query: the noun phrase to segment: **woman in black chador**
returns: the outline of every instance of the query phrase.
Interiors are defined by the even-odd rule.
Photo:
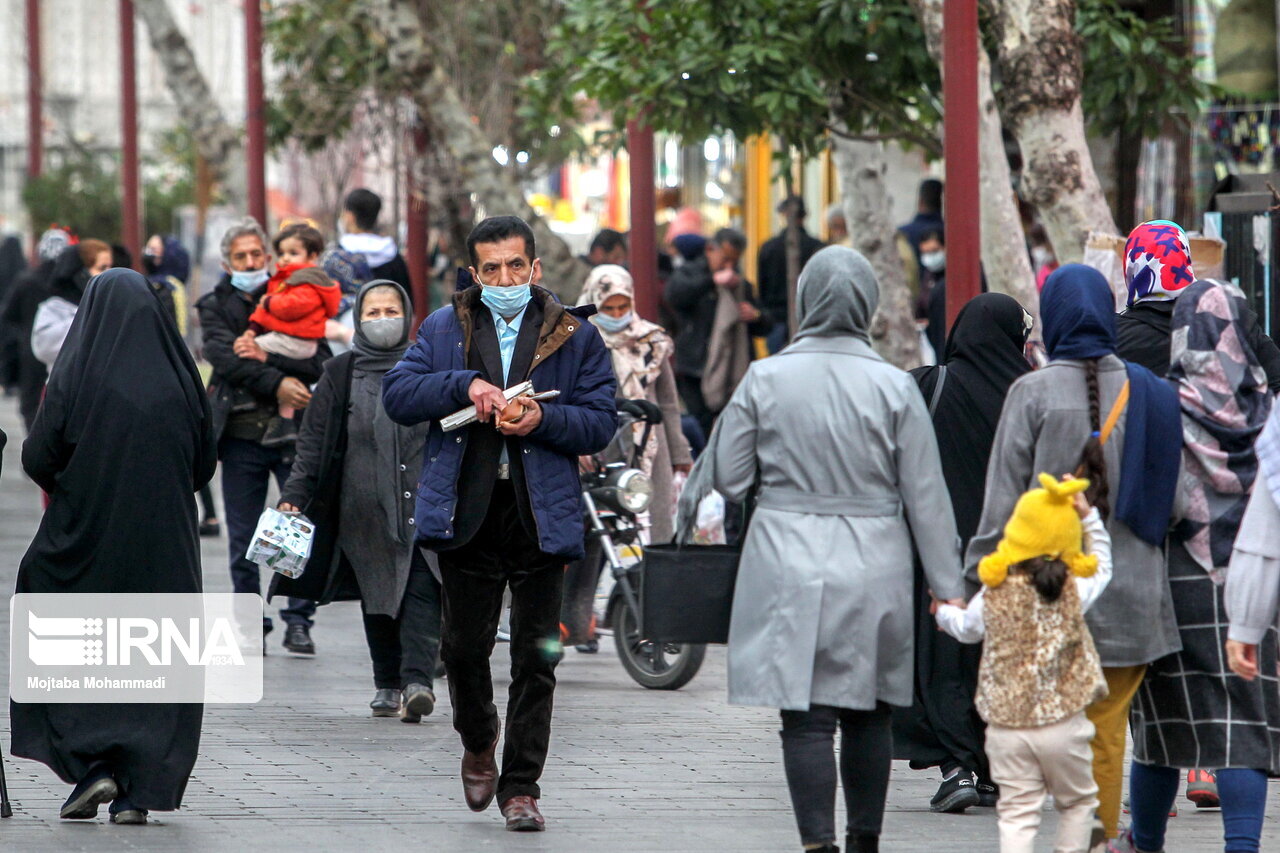
[[[958,532],[964,548],[977,529],[984,500],[986,471],[996,430],[1009,386],[1032,368],[1022,354],[1031,326],[1031,317],[1011,296],[985,293],[971,300],[960,312],[947,339],[940,365],[912,370],[930,410]],[[909,760],[913,770],[939,766],[944,778],[929,807],[936,812],[962,812],[973,805],[994,806],[998,794],[990,779],[984,748],[984,725],[973,706],[981,653],[980,646],[962,644],[938,630],[930,611],[930,598],[922,572],[917,564],[916,599],[916,680],[913,707],[894,710],[894,757]]]
[[[23,470],[52,497],[38,531],[20,565],[17,593],[198,593],[202,591],[194,493],[212,478],[217,460],[209,406],[194,362],[173,321],[142,276],[128,269],[112,269],[92,279],[49,379],[45,397],[22,449]],[[48,704],[11,702],[12,754],[44,762],[75,789],[61,810],[61,818],[94,818],[101,803],[111,801],[111,820],[117,823],[145,823],[147,811],[178,809],[197,754],[203,710],[202,704]]]

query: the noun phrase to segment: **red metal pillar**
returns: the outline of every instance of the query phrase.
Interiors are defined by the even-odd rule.
[[[43,121],[42,108],[42,71],[41,48],[40,0],[26,0],[26,13],[28,57],[27,124],[27,178],[37,177],[42,173],[43,153],[42,130]],[[32,223],[35,228],[44,227],[48,223]]]
[[[431,310],[428,259],[428,212],[427,187],[418,179],[418,164],[427,146],[427,130],[419,125],[411,134],[411,153],[408,165],[406,227],[406,251],[411,283],[415,331]]]
[[[965,303],[981,292],[979,145],[980,122],[977,83],[979,41],[977,0],[944,0],[943,54],[945,191],[944,217],[947,229],[947,319],[949,328]]]
[[[130,254],[135,268],[140,269],[142,244],[140,215],[141,211],[139,187],[135,36],[135,24],[133,0],[119,0],[121,61],[121,160],[122,216],[121,241]]]
[[[660,297],[657,270],[654,164],[654,137],[652,128],[633,120],[627,123],[627,146],[629,157],[630,199],[629,268],[634,282],[636,310],[640,317],[657,321]]]
[[[265,188],[265,121],[262,58],[262,24],[260,0],[245,0],[244,5],[246,39],[247,81],[246,150],[246,176],[249,214],[258,220],[264,229],[268,228]]]

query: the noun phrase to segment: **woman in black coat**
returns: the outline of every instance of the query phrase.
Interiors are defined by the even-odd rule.
[[[381,403],[381,377],[401,359],[410,339],[410,298],[397,283],[377,279],[360,288],[352,314],[357,322],[351,351],[329,360],[305,412],[296,447],[296,459],[278,505],[282,511],[300,511],[317,525],[308,569],[297,579],[275,578],[270,592],[323,602],[359,599],[374,672],[375,696],[370,705],[374,716],[397,716],[415,723],[434,709],[433,677],[440,645],[440,585],[425,553],[413,543],[416,485],[428,424],[405,428],[390,421]]]
[[[1177,301],[1157,302],[1144,302],[1133,305],[1116,318],[1117,340],[1117,354],[1124,359],[1142,365],[1163,378],[1169,372],[1173,313]],[[1280,392],[1280,349],[1264,331],[1255,313],[1242,305],[1241,318],[1249,347],[1257,356],[1266,374],[1268,387],[1274,393]]]
[[[46,394],[22,449],[22,468],[51,498],[35,537],[19,565],[17,593],[200,593],[202,589],[194,493],[211,479],[217,462],[209,405],[193,359],[174,324],[139,273],[113,268],[90,281],[47,385]],[[203,709],[202,704],[52,704],[11,702],[12,754],[46,763],[63,781],[76,786],[61,811],[62,818],[95,818],[99,805],[110,800],[113,823],[145,823],[147,811],[178,809],[197,756]]]
[[[912,371],[930,411],[958,533],[964,548],[977,529],[984,500],[986,472],[1005,397],[1014,381],[1032,369],[1022,353],[1031,325],[1030,316],[1011,296],[982,293],[961,310],[941,352],[941,364]],[[981,653],[980,646],[962,644],[937,630],[923,573],[917,564],[916,594],[915,695],[911,708],[894,709],[894,757],[910,761],[913,770],[939,766],[944,778],[930,805],[931,811],[955,813],[977,805],[993,806],[998,793],[991,782],[984,747],[984,725],[973,705]]]

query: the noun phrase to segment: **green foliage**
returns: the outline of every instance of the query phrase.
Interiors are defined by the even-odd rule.
[[[273,4],[264,21],[264,39],[283,74],[278,84],[271,88],[266,124],[269,143],[274,147],[293,139],[312,152],[351,129],[354,115],[391,75],[385,46],[381,44],[367,12],[348,0],[312,0]]]
[[[582,94],[612,116],[614,132],[621,131],[627,120],[643,116],[652,127],[693,139],[728,131],[743,136],[770,131],[808,155],[825,147],[833,111],[853,132],[888,136],[936,146],[932,133],[940,114],[938,70],[924,49],[924,33],[906,0],[722,0],[713,4],[658,0],[634,3],[611,0],[566,0],[564,17],[547,42],[548,67],[527,82],[521,116],[534,128],[580,118]]]
[[[269,142],[275,147],[294,140],[312,152],[354,130],[367,137],[402,131],[413,113],[406,108],[413,96],[400,69],[392,66],[385,41],[364,5],[346,0],[279,0],[270,7],[265,24],[265,38],[281,75],[272,88],[267,121]],[[521,80],[536,72],[545,60],[543,35],[560,16],[560,0],[486,0],[483,4],[458,0],[435,0],[420,6],[431,62],[443,69],[494,145],[530,153],[529,167],[561,161],[575,144],[576,133],[548,134],[546,125],[531,128],[515,121]]]
[[[22,191],[22,199],[35,229],[42,230],[55,222],[83,237],[90,237],[117,242],[120,234],[120,193],[115,168],[105,168],[102,156],[83,148],[75,147],[64,152],[61,162],[46,168],[40,176],[28,181]]]
[[[41,230],[56,222],[80,236],[118,242],[121,236],[121,192],[117,159],[75,145],[60,152],[60,159],[38,178],[28,181],[22,192],[22,200],[36,229]],[[177,208],[194,202],[195,148],[187,131],[179,129],[162,134],[155,154],[141,163],[144,216],[144,240],[148,234],[172,231]]]
[[[174,232],[177,209],[195,203],[196,147],[188,129],[180,126],[162,134],[159,138],[156,153],[144,159],[141,165],[144,220],[144,241],[150,234]]]
[[[713,4],[676,0],[565,0],[565,14],[548,42],[549,67],[526,82],[522,116],[529,125],[541,127],[581,115],[591,106],[612,114],[614,133],[600,142],[615,142],[626,121],[643,115],[653,127],[694,139],[729,130],[741,136],[770,131],[810,155],[825,145],[833,111],[856,133],[894,138],[938,153],[936,133],[941,116],[939,71],[925,49],[924,36],[912,6],[905,0],[722,0]],[[1158,130],[1167,116],[1193,121],[1203,103],[1222,96],[1219,88],[1195,78],[1195,63],[1169,18],[1148,22],[1110,0],[1081,0],[1076,23],[1084,48],[1083,111],[1094,132],[1148,134]]]
[[[1119,132],[1131,138],[1147,138],[1159,134],[1167,118],[1186,124],[1198,117],[1202,104],[1223,97],[1221,88],[1196,78],[1196,59],[1186,48],[1185,38],[1177,34],[1172,17],[1148,21],[1127,10],[1121,10],[1113,0],[1080,0],[1075,27],[1082,39],[1084,72],[1082,104],[1089,130],[1101,136]]]

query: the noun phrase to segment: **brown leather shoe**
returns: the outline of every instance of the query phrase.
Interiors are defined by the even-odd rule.
[[[463,784],[465,801],[470,809],[477,812],[484,811],[491,803],[496,793],[498,778],[498,768],[495,758],[496,749],[499,738],[496,734],[493,743],[482,753],[473,753],[465,750],[461,763],[461,776]]]
[[[530,796],[513,796],[501,805],[501,812],[506,820],[506,830],[516,832],[540,832],[545,830],[545,821],[539,810],[536,800]]]

